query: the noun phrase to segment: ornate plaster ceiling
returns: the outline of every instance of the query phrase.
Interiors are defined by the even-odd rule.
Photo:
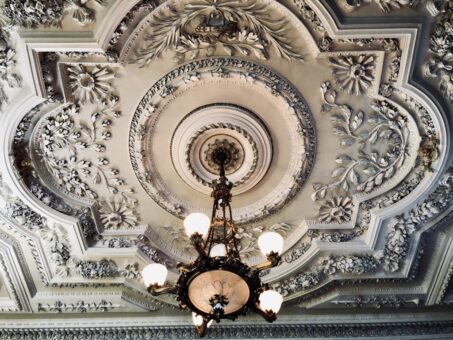
[[[343,326],[330,321],[342,316],[354,336],[354,314],[362,313],[369,328],[361,335],[452,333],[453,228],[451,218],[453,186],[450,128],[453,93],[452,73],[453,7],[452,1],[381,0],[297,1],[252,0],[240,2],[217,0],[122,1],[4,0],[2,4],[0,47],[0,303],[2,335],[12,337],[41,334],[30,329],[48,327],[58,313],[73,321],[45,332],[69,338],[76,322],[88,322],[80,313],[90,313],[90,326],[144,327],[142,337],[158,337],[155,326],[164,326],[160,337],[182,337],[175,325],[187,325],[190,319],[176,311],[177,302],[168,297],[156,299],[147,294],[139,270],[152,261],[164,263],[171,268],[170,281],[177,278],[176,262],[191,260],[195,256],[182,229],[182,220],[190,211],[210,211],[210,183],[217,170],[209,155],[218,144],[230,149],[233,156],[227,164],[227,175],[234,184],[233,214],[239,225],[241,254],[250,265],[262,261],[255,239],[264,230],[278,231],[286,240],[282,264],[263,275],[263,280],[286,296],[279,325],[262,328],[253,317],[243,320],[243,336],[266,336],[345,335]],[[214,326],[211,335],[221,337],[235,336],[229,328]],[[323,333],[300,324],[301,315],[308,323],[323,324],[330,333]],[[101,335],[120,338],[122,333],[114,327]],[[86,331],[85,337],[100,336],[96,331]],[[404,322],[412,319],[420,322],[413,327]],[[376,311],[386,307],[386,318]]]

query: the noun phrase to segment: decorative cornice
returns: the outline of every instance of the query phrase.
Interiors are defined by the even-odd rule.
[[[264,325],[237,325],[233,324],[226,326],[215,325],[208,330],[207,337],[223,339],[236,338],[300,338],[329,337],[346,338],[385,337],[444,335],[453,335],[453,321],[433,321],[430,322],[351,323],[335,324],[286,324]],[[102,327],[90,328],[79,327],[75,328],[13,328],[9,329],[5,328],[0,330],[0,337],[23,339],[30,337],[67,339],[82,338],[88,340],[94,340],[100,337],[115,340],[122,340],[126,337],[137,339],[152,339],[159,338],[172,339],[197,338],[193,326],[181,326],[141,327],[107,328]]]

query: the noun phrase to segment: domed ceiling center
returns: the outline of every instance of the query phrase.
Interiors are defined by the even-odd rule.
[[[156,203],[176,216],[182,217],[193,211],[207,211],[208,206],[203,206],[206,195],[211,195],[211,181],[217,177],[218,167],[212,160],[212,153],[219,148],[224,148],[231,155],[226,164],[226,173],[234,186],[232,192],[239,199],[234,211],[235,218],[239,223],[260,219],[278,210],[298,192],[310,172],[314,162],[316,138],[311,114],[302,96],[288,81],[269,69],[251,62],[233,58],[209,58],[188,63],[170,72],[154,84],[141,101],[135,113],[130,132],[130,155],[136,175],[143,187]],[[202,194],[198,200],[193,198],[198,194]]]
[[[272,158],[272,139],[263,121],[254,113],[240,106],[227,104],[213,104],[196,109],[185,117],[177,127],[172,137],[171,154],[173,164],[177,173],[191,188],[205,194],[210,195],[211,189],[211,183],[216,177],[220,167],[214,162],[213,157],[214,152],[221,148],[225,149],[229,156],[226,162],[226,172],[234,186],[233,193],[237,195],[248,191],[260,182],[266,174],[271,164]]]

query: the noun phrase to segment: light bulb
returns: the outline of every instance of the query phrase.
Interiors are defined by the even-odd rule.
[[[264,256],[268,255],[272,252],[280,254],[282,253],[284,240],[283,241],[283,237],[279,234],[275,232],[263,232],[258,239],[258,244],[260,249]]]
[[[146,286],[148,287],[156,284],[160,286],[163,286],[166,280],[166,279],[168,272],[167,268],[164,265],[156,263],[154,263],[147,265],[142,271],[142,277]]]
[[[208,216],[204,214],[200,213],[192,213],[187,216],[184,221],[184,226],[186,234],[190,237],[196,233],[197,233],[203,236],[206,236],[209,230],[210,224],[211,222]]]
[[[281,307],[283,300],[283,299],[282,295],[277,292],[273,290],[267,290],[262,293],[261,293],[259,297],[260,305],[260,309],[264,311],[271,311],[275,313],[278,313]]]
[[[211,248],[210,253],[210,257],[218,257],[216,256],[225,257],[226,255],[226,248],[224,244],[217,244]]]
[[[194,312],[192,312],[192,319],[194,326],[198,327],[202,325],[203,323],[203,318],[202,316],[197,314]]]

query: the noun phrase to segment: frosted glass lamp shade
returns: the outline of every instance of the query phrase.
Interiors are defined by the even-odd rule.
[[[211,222],[209,217],[206,215],[202,213],[192,213],[187,216],[184,220],[184,226],[186,234],[190,237],[196,233],[205,236],[207,235],[210,225]]]
[[[198,327],[202,325],[203,323],[203,317],[199,315],[194,312],[192,312],[192,319],[194,326]]]
[[[275,232],[263,232],[258,239],[258,244],[260,249],[262,253],[266,256],[272,252],[276,253],[281,254],[283,249],[283,245],[284,241],[282,236],[279,234]]]
[[[224,244],[217,244],[211,248],[210,255],[212,257],[218,257],[216,256],[225,257],[226,255],[226,248]]]
[[[167,268],[164,265],[156,263],[154,263],[146,266],[142,271],[142,277],[146,286],[148,287],[152,285],[156,284],[160,286],[163,286],[166,280],[168,272]]]
[[[278,313],[281,307],[283,300],[283,299],[282,295],[277,292],[273,290],[267,290],[262,293],[261,293],[259,298],[260,302],[260,309],[264,311],[271,311],[275,313]]]

